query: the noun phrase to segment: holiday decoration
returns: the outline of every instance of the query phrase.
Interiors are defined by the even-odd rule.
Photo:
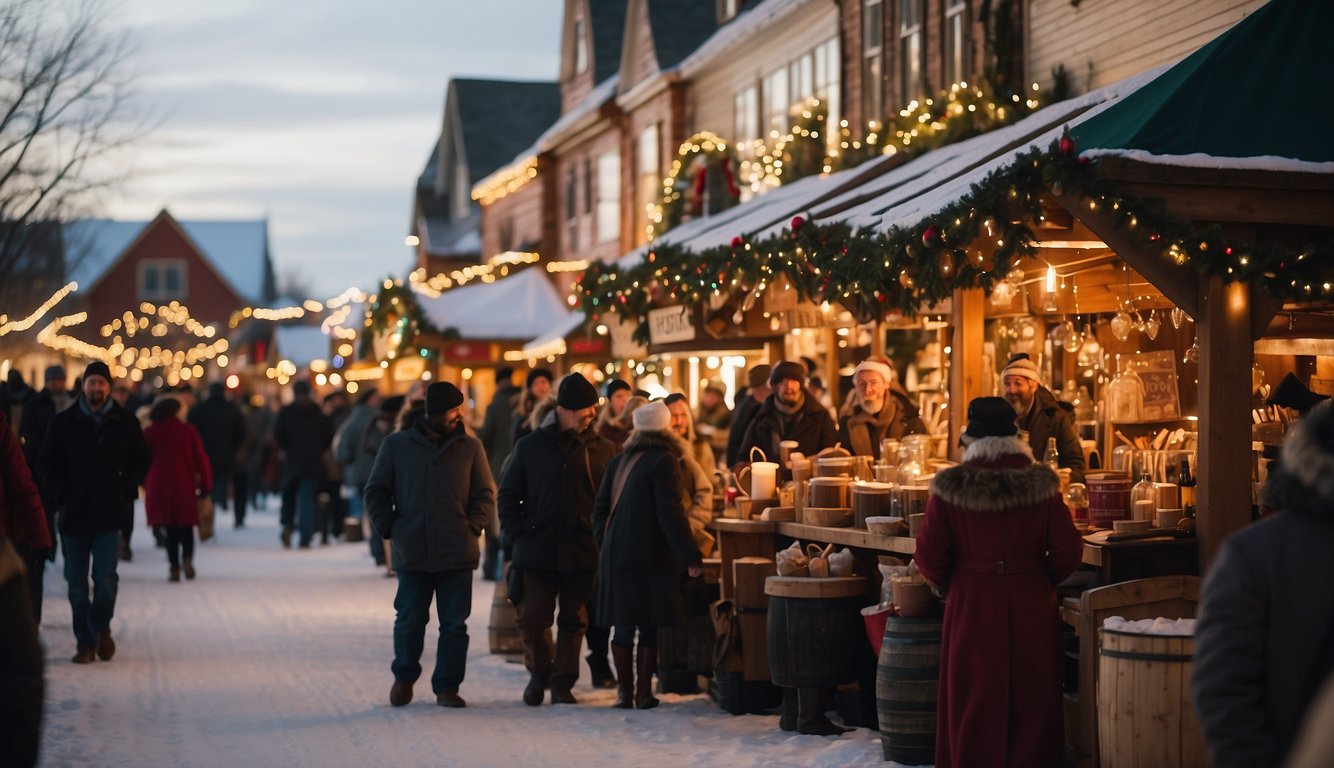
[[[734,159],[726,141],[708,131],[693,135],[680,145],[669,175],[663,181],[662,197],[659,203],[650,209],[647,231],[649,241],[680,223],[688,216],[705,215],[705,196],[709,189],[710,173],[721,174],[725,195],[710,195],[707,208],[721,210],[737,202],[740,193],[734,173]]]
[[[365,358],[372,352],[372,346],[377,339],[386,342],[386,356],[391,358],[400,356],[417,350],[416,341],[420,333],[440,333],[423,312],[413,290],[397,281],[386,279],[377,295],[372,297],[366,311],[364,326],[366,330],[361,336],[358,354]]]

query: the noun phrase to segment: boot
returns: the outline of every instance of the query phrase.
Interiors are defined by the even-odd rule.
[[[180,568],[176,566],[171,566],[169,572],[169,582],[175,583],[180,581],[181,574],[180,572]]]
[[[645,648],[641,644],[637,651],[636,668],[635,703],[636,709],[648,709],[656,707],[660,702],[652,695],[653,676],[656,670],[657,656],[657,648]]]
[[[632,649],[622,647],[614,643],[610,646],[617,679],[617,697],[614,707],[625,709],[633,708],[634,691],[633,686],[634,679]]]
[[[810,687],[800,687],[796,689],[798,709],[797,724],[798,732],[806,735],[839,736],[851,730],[840,727],[829,720],[824,713],[823,698],[823,693],[820,688]]]
[[[541,705],[545,696],[548,676],[534,672],[530,674],[530,680],[523,692],[523,699],[524,703],[530,706],[537,706]]]
[[[192,580],[196,577],[196,572],[193,566],[191,558],[184,558],[183,561],[183,568],[182,568],[184,575],[187,580]]]
[[[594,688],[610,689],[616,687],[617,681],[609,665],[605,655],[590,653],[585,657],[589,666],[592,684]]]

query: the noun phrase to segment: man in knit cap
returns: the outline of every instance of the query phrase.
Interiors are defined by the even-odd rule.
[[[1004,397],[1016,411],[1018,428],[1027,432],[1029,445],[1035,456],[1041,458],[1044,454],[1049,438],[1055,438],[1059,456],[1059,468],[1069,471],[1068,483],[1083,483],[1085,468],[1084,456],[1072,413],[1063,408],[1052,393],[1041,383],[1038,367],[1026,353],[1019,353],[1010,358],[1001,374]]]
[[[800,363],[783,361],[773,367],[768,381],[773,391],[761,406],[747,429],[737,461],[748,462],[751,449],[758,446],[770,461],[778,461],[780,442],[790,440],[798,442],[796,450],[808,456],[814,456],[821,450],[831,447],[837,442],[837,427],[828,411],[806,391],[807,378],[806,367]]]
[[[72,661],[84,665],[98,658],[109,661],[117,650],[110,631],[118,589],[117,567],[120,531],[130,524],[138,491],[149,470],[152,456],[137,420],[110,397],[112,374],[105,362],[91,362],[84,371],[81,395],[74,405],[53,417],[38,462],[39,473],[57,508],[77,652]],[[90,565],[93,590],[89,591]]]
[[[471,612],[472,574],[480,559],[479,535],[494,514],[495,488],[482,442],[466,433],[462,418],[463,393],[450,382],[434,382],[426,389],[425,412],[412,427],[384,437],[365,487],[365,502],[379,535],[392,541],[393,568],[399,581],[395,604],[393,683],[389,699],[394,707],[411,702],[413,684],[421,673],[420,659],[433,596],[437,604],[440,629],[432,687],[439,705],[456,709],[466,705],[457,692],[464,677],[468,644],[466,621]]]
[[[579,675],[579,655],[588,621],[585,605],[591,594],[599,556],[591,525],[593,506],[605,469],[617,449],[592,428],[599,396],[593,385],[580,374],[570,374],[559,382],[555,407],[532,433],[517,441],[500,485],[498,501],[503,547],[511,564],[510,597],[517,607],[517,621],[530,680],[522,695],[526,705],[540,705],[549,686],[553,703],[576,703],[571,690]],[[553,621],[558,626],[554,650],[549,639]]]
[[[893,369],[886,359],[869,358],[858,365],[853,374],[854,393],[840,411],[839,422],[839,441],[855,455],[868,455],[880,460],[881,440],[887,439],[898,440],[908,434],[925,433],[926,429],[915,406],[907,392],[899,385]]]

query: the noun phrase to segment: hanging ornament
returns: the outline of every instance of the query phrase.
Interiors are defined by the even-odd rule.
[[[1127,340],[1133,328],[1134,322],[1130,315],[1121,308],[1109,323],[1111,331],[1116,338],[1121,341]]]
[[[1200,350],[1198,344],[1198,335],[1196,335],[1190,348],[1185,353],[1183,357],[1183,363],[1198,363],[1200,358]]]
[[[806,222],[804,218],[798,215],[793,217],[790,224],[790,229],[794,234],[803,227]]]
[[[922,237],[922,242],[924,246],[933,247],[940,241],[941,231],[936,225],[932,224],[927,226],[923,232]]]
[[[898,279],[903,288],[911,290],[914,286],[914,281],[912,275],[905,269],[900,272]]]
[[[731,241],[731,247],[733,250],[740,249],[744,244],[744,239],[740,236],[734,236]]]
[[[938,273],[942,283],[948,284],[954,277],[957,269],[957,265],[964,260],[966,256],[963,251],[959,250],[953,251],[946,251],[941,254],[938,264]]]
[[[1174,329],[1180,329],[1182,325],[1187,318],[1188,317],[1185,311],[1179,307],[1173,307],[1169,315]]]
[[[1074,353],[1081,349],[1084,343],[1084,338],[1074,327],[1072,323],[1067,322],[1066,325],[1069,326],[1069,332],[1062,345],[1066,352]]]
[[[1072,326],[1067,322],[1062,322],[1053,327],[1048,336],[1055,345],[1063,346],[1065,341],[1073,330]]]
[[[1145,322],[1145,332],[1150,340],[1155,340],[1161,327],[1161,322],[1157,316],[1156,311],[1153,311]]]
[[[1070,156],[1074,154],[1076,147],[1074,140],[1068,135],[1063,135],[1058,143],[1058,151],[1065,156]]]

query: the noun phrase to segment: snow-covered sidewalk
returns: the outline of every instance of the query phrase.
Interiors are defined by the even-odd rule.
[[[575,690],[579,705],[527,707],[519,700],[527,677],[522,665],[488,654],[487,628],[494,584],[475,581],[467,677],[460,691],[469,704],[463,711],[436,707],[429,683],[437,625],[428,627],[422,674],[413,704],[397,710],[389,705],[393,581],[374,568],[364,544],[337,544],[305,551],[280,549],[275,510],[252,512],[243,531],[232,530],[230,513],[219,513],[218,539],[196,548],[197,581],[168,584],[165,553],[154,547],[140,508],[132,562],[120,564],[120,589],[113,633],[119,647],[113,660],[79,667],[69,661],[75,650],[61,564],[47,571],[42,637],[48,659],[42,766],[461,766],[614,765],[822,766],[883,765],[878,733],[861,728],[839,738],[795,735],[779,731],[775,716],[730,716],[705,696],[662,695],[663,705],[651,711],[612,710],[613,692],[589,689],[586,673]]]

